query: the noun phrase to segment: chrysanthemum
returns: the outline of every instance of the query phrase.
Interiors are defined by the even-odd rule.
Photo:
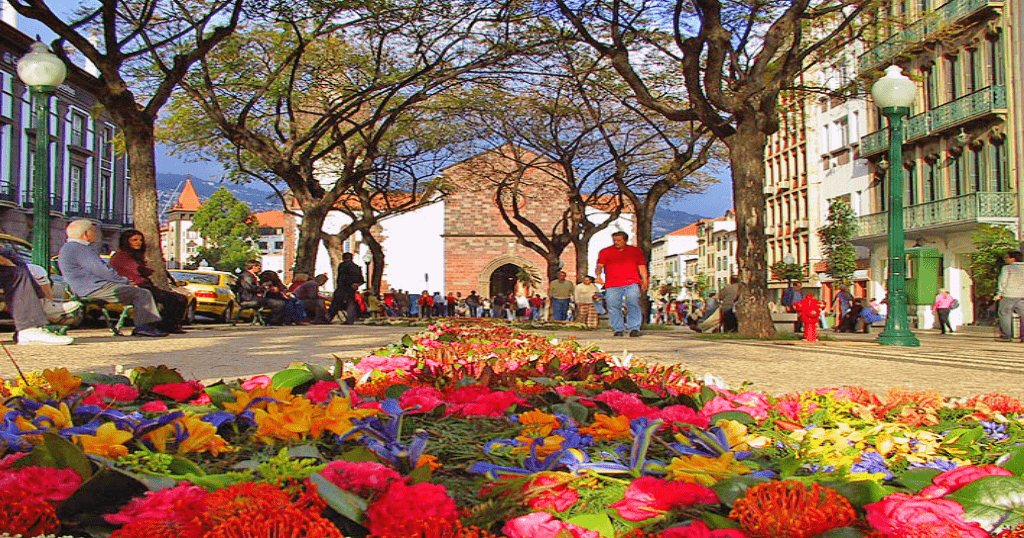
[[[743,497],[735,502],[729,517],[739,522],[745,533],[752,538],[808,538],[836,528],[847,526],[855,521],[856,515],[850,502],[834,490],[815,484],[807,486],[800,482],[790,480],[765,483],[750,488]]]
[[[10,494],[0,497],[0,532],[5,532],[12,535],[33,536],[44,535],[57,532],[61,526],[53,506],[42,499],[21,494]]]
[[[210,528],[203,538],[262,538],[266,537],[283,538],[344,538],[336,526],[320,515],[289,506],[283,509],[268,511],[249,511],[229,518]]]

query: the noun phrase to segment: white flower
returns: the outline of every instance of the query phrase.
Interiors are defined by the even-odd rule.
[[[624,349],[622,356],[612,355],[611,359],[614,366],[619,367],[625,368],[629,368],[634,357],[633,353],[628,353],[628,351]]]
[[[721,378],[710,373],[706,373],[701,379],[702,384],[708,386],[713,386],[718,387],[725,390],[730,390],[731,387]]]

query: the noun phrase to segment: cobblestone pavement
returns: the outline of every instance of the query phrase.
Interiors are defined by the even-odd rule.
[[[699,375],[714,374],[735,387],[747,381],[756,389],[776,393],[819,387],[855,384],[877,392],[896,386],[937,390],[948,396],[966,396],[997,391],[1024,399],[1024,344],[995,342],[990,328],[968,328],[947,337],[930,330],[918,333],[922,344],[920,348],[880,347],[872,341],[876,335],[829,335],[836,340],[815,345],[795,342],[766,342],[704,339],[682,329],[651,331],[641,338],[615,338],[607,331],[545,331],[541,334],[574,337],[583,344],[593,344],[613,354],[633,353],[634,357],[660,363],[681,364]],[[127,367],[162,364],[177,368],[186,377],[207,380],[242,377],[278,371],[292,362],[309,362],[324,365],[332,364],[335,357],[358,357],[421,329],[413,327],[325,326],[270,327],[199,325],[187,334],[156,339],[112,336],[103,329],[74,330],[76,345],[59,347],[10,345],[10,334],[0,335],[5,347],[25,372],[63,366],[75,371],[112,372],[116,364]],[[9,378],[17,374],[10,360],[0,356],[0,377]]]

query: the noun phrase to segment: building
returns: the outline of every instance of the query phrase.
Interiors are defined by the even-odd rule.
[[[730,209],[721,217],[699,221],[695,223],[697,227],[698,259],[695,274],[704,279],[709,291],[717,291],[729,284],[731,276],[738,275],[736,259],[736,223],[734,210]]]
[[[50,98],[50,174],[51,238],[50,251],[55,254],[66,240],[65,227],[71,220],[86,218],[95,222],[101,234],[100,249],[107,252],[116,249],[120,229],[132,221],[132,204],[126,156],[115,151],[112,144],[120,132],[93,96],[84,90],[84,82],[94,76],[76,65],[68,65],[68,78]],[[16,64],[35,40],[15,28],[16,16],[5,5],[3,21],[0,25],[0,228],[4,233],[30,239],[33,225],[33,160],[37,135],[28,89],[17,77]]]
[[[162,252],[168,268],[182,268],[189,264],[191,258],[197,254],[200,247],[205,246],[205,242],[198,232],[191,230],[192,223],[195,213],[201,208],[201,202],[190,179],[186,179],[185,184],[179,194],[175,204],[166,211],[167,224],[162,229],[161,242]]]
[[[651,294],[658,293],[663,289],[675,288],[677,296],[682,297],[686,294],[686,283],[694,276],[686,271],[686,260],[692,257],[696,258],[696,254],[686,254],[697,248],[698,242],[697,234],[698,228],[697,223],[692,223],[653,240],[649,270],[651,286],[649,291]]]
[[[257,246],[261,256],[261,260],[264,270],[270,270],[275,271],[290,278],[289,272],[293,267],[298,236],[298,232],[294,216],[279,210],[258,212],[254,215],[258,224],[257,235],[258,233]]]
[[[886,122],[875,106],[869,109],[868,133],[860,138],[860,155],[868,160],[873,179],[861,204],[866,213],[859,217],[856,243],[870,249],[870,293],[883,298],[886,272],[888,181],[885,170],[899,166],[904,175],[904,222],[908,251],[908,289],[910,313],[920,327],[932,327],[931,305],[937,288],[946,287],[962,306],[953,312],[954,322],[971,323],[979,314],[975,309],[985,298],[974,297],[969,271],[970,254],[974,249],[972,238],[982,224],[1005,225],[1020,235],[1020,195],[1021,131],[1020,107],[1010,106],[1010,99],[1020,100],[1020,39],[1019,3],[983,0],[941,2],[922,0],[890,4],[888,16],[906,19],[907,26],[888,28],[858,60],[859,75],[873,81],[888,64],[899,64],[912,79],[918,80],[918,95],[904,126],[903,163],[888,163]]]

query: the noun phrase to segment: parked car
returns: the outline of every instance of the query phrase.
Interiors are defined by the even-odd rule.
[[[197,305],[196,312],[226,322],[232,321],[239,311],[238,303],[232,290],[236,279],[235,275],[228,272],[209,270],[171,270],[169,272],[172,278],[181,283],[195,295]]]

